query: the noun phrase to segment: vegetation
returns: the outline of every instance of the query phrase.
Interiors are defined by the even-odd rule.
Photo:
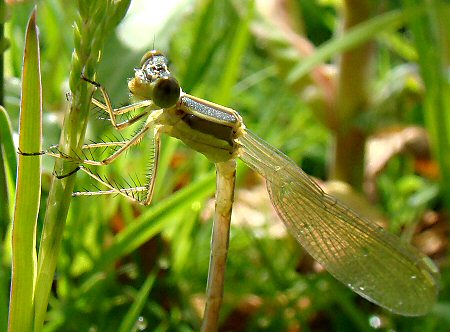
[[[109,124],[88,106],[92,87],[81,79],[81,74],[101,82],[112,96],[114,105],[128,104],[127,78],[132,77],[142,55],[151,48],[161,49],[170,57],[172,71],[186,92],[239,110],[248,128],[293,158],[308,173],[323,180],[337,180],[349,183],[359,194],[347,190],[334,192],[364,215],[383,215],[384,225],[431,256],[440,267],[442,277],[439,301],[427,316],[412,318],[396,316],[362,299],[317,267],[285,230],[272,211],[263,181],[240,163],[222,314],[222,331],[346,331],[353,330],[446,331],[450,329],[449,278],[447,247],[448,212],[450,205],[450,86],[449,82],[450,6],[444,0],[356,1],[182,1],[164,21],[159,2],[132,1],[126,17],[128,1],[47,0],[37,4],[42,81],[43,149],[59,142],[68,154],[87,139],[110,137]],[[25,228],[27,238],[36,238],[36,254],[28,241],[13,248],[30,260],[26,283],[36,282],[35,291],[15,299],[34,312],[30,322],[36,331],[66,331],[197,331],[200,325],[208,267],[215,174],[212,163],[172,138],[163,137],[154,201],[149,207],[136,206],[121,197],[89,196],[71,198],[72,191],[92,190],[92,181],[81,174],[58,181],[51,173],[66,174],[72,165],[43,156],[42,190],[37,226]],[[11,142],[18,132],[20,99],[26,89],[37,98],[36,82],[21,82],[26,27],[34,4],[10,1],[4,30],[10,45],[4,53],[4,110],[0,112],[2,171],[0,175],[0,331],[7,331],[12,256],[11,239],[16,186],[16,149]],[[134,165],[146,165],[148,144],[142,141],[139,154],[133,154],[132,163],[118,162],[106,167],[102,174],[115,178],[134,173]],[[27,181],[36,187],[39,179],[30,177]],[[371,203],[361,200],[363,191]],[[323,185],[334,191],[329,182]]]

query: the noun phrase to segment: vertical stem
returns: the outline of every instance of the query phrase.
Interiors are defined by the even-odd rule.
[[[0,40],[1,44],[0,45],[3,49],[0,53],[0,105],[4,107],[4,56],[5,50],[4,45],[6,45],[6,40],[4,34],[4,23],[6,20],[6,6],[4,0],[0,0]]]
[[[3,147],[2,148],[3,143],[0,143],[0,165],[3,165],[0,170],[0,196],[5,199],[0,200],[0,241],[3,243],[6,227],[10,224],[9,205],[9,200],[7,188],[7,174],[6,165],[3,154],[4,154]],[[4,51],[0,53],[0,106],[4,107]],[[4,0],[0,0],[0,43],[5,43],[6,41],[4,35],[4,25],[3,23],[5,19],[4,16],[6,8],[5,5]],[[5,128],[0,128],[0,131],[7,129]],[[4,136],[0,134],[0,138]],[[2,248],[0,244],[0,249]]]
[[[18,331],[33,332],[33,300],[35,288],[36,270],[36,229],[41,190],[41,157],[30,157],[19,155],[18,163],[13,222],[12,227],[12,261],[9,318],[8,331],[13,332]],[[22,80],[19,125],[19,150],[27,152],[42,151],[42,91],[38,34],[36,23],[36,6],[29,19],[26,30],[22,72]]]
[[[341,180],[346,182],[357,188],[361,188],[363,176],[365,136],[365,133],[355,125],[354,120],[361,112],[366,110],[368,97],[368,85],[370,81],[371,67],[374,52],[372,42],[369,42],[342,54],[339,63],[339,75],[337,85],[337,105],[336,109],[337,115],[337,125],[335,131],[335,141],[333,157],[333,161],[331,165],[330,176],[335,179]],[[343,22],[342,33],[356,25],[366,20],[370,17],[370,1],[364,0],[345,0],[344,5]]]
[[[126,13],[130,0],[117,0],[99,1],[77,0],[79,13],[74,25],[74,41],[75,47],[72,57],[72,65],[69,83],[73,99],[71,103],[70,112],[66,115],[60,141],[59,148],[69,155],[79,150],[84,141],[84,137],[87,125],[92,89],[80,78],[82,74],[92,79],[95,74],[95,67],[101,54],[107,31],[113,30]],[[62,179],[53,178],[50,189],[38,255],[38,269],[34,300],[34,332],[44,331],[44,323],[47,316],[47,308],[63,236],[65,225],[76,176],[69,176]],[[54,170],[56,174],[68,174],[74,170],[74,164],[57,158]]]
[[[225,162],[216,163],[216,202],[212,236],[210,261],[207,286],[207,295],[203,321],[201,331],[205,332],[218,331],[219,314],[223,296],[224,282],[226,263],[228,248],[232,207],[234,196],[234,192],[236,168],[236,160],[230,160]]]

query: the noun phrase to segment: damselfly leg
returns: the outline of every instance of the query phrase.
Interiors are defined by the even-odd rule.
[[[141,121],[147,120],[141,128],[128,139],[112,141],[102,141],[83,145],[79,151],[73,151],[70,155],[61,151],[58,145],[49,148],[45,153],[50,156],[63,159],[80,165],[76,168],[82,171],[101,185],[107,188],[107,190],[98,189],[94,191],[89,191],[75,192],[73,196],[90,196],[110,194],[118,194],[138,203],[146,205],[150,204],[152,198],[157,169],[160,146],[160,135],[153,122],[151,113],[155,111],[150,108],[153,104],[151,101],[145,100],[118,108],[113,108],[110,97],[103,86],[96,82],[83,78],[86,81],[91,84],[100,91],[103,102],[93,97],[91,103],[107,114],[110,122],[113,128],[119,131],[123,131],[127,128]],[[88,166],[106,166],[112,163],[143,140],[145,136],[151,136],[152,155],[147,166],[147,173],[144,180],[140,181],[128,181],[124,180],[124,184],[120,184],[116,181],[109,180],[106,176],[102,176]],[[128,117],[125,121],[119,122],[117,120],[119,116],[136,111],[140,110],[139,114]],[[68,175],[58,175],[59,178]]]

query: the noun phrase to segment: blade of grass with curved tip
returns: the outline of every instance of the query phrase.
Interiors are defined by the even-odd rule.
[[[19,155],[17,183],[12,234],[12,275],[11,298],[9,316],[9,331],[32,331],[33,321],[33,298],[36,269],[36,224],[39,206],[41,183],[41,157]],[[23,63],[21,104],[19,131],[19,149],[23,152],[32,152],[41,151],[42,131],[42,105],[41,82],[39,58],[39,44],[36,23],[36,9],[34,9],[28,22]]]

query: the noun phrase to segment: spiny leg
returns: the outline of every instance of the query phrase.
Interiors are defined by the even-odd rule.
[[[105,111],[109,115],[109,119],[112,124],[116,129],[121,130],[126,128],[135,123],[149,114],[151,110],[145,110],[141,113],[122,122],[117,123],[116,116],[122,114],[128,113],[137,109],[149,106],[152,104],[150,101],[146,100],[135,103],[118,108],[117,109],[109,108],[109,106],[102,103],[98,99],[92,98],[92,103],[100,108]]]
[[[139,199],[139,193],[141,192],[148,191],[148,186],[141,186],[126,188],[121,188],[117,183],[113,183],[107,179],[100,176],[84,166],[80,165],[79,169],[96,181],[101,184],[110,189],[108,190],[89,191],[79,192],[75,192],[71,195],[76,196],[90,196],[103,195],[118,194],[123,196],[133,201],[143,204],[141,199]]]
[[[150,115],[145,126],[129,140],[110,142],[105,142],[86,144],[82,146],[80,152],[74,151],[70,155],[59,150],[58,146],[53,146],[44,153],[51,156],[68,160],[77,164],[74,170],[67,174],[55,176],[61,178],[71,175],[79,170],[81,170],[95,180],[111,190],[100,190],[92,192],[84,192],[74,193],[74,196],[88,195],[119,194],[141,204],[148,205],[152,198],[160,145],[159,134],[153,126],[152,116],[157,116],[157,111],[148,106],[155,106],[150,100],[146,100],[119,108],[115,109],[113,108],[108,94],[104,88],[98,83],[83,77],[82,78],[92,84],[101,91],[105,104],[94,98],[92,100],[93,104],[97,106],[109,114],[110,120],[113,126],[119,130],[123,129],[135,123],[144,117]],[[154,131],[153,139],[154,149],[154,155],[150,169],[150,173],[147,177],[148,181],[145,181],[145,185],[141,186],[138,179],[137,183],[131,178],[132,183],[125,181],[129,188],[124,188],[116,182],[112,182],[95,173],[84,165],[99,166],[109,165],[132,146],[139,143],[147,131],[152,128]],[[146,107],[143,112],[121,123],[117,123],[116,116]],[[92,149],[105,148],[101,155],[104,155],[108,148],[115,150],[107,157],[97,161],[92,153]],[[145,197],[142,200],[140,196],[136,197],[135,193],[138,193],[146,191]]]
[[[116,129],[121,130],[128,127],[141,119],[147,115],[152,111],[146,108],[155,104],[150,100],[144,100],[128,105],[118,108],[113,108],[109,95],[106,90],[102,85],[83,76],[82,75],[82,79],[91,84],[95,86],[101,93],[105,102],[103,103],[96,99],[92,97],[92,103],[101,109],[108,113],[111,123]],[[116,116],[130,112],[140,108],[145,108],[143,112],[123,122],[117,123]]]
[[[147,187],[148,187],[147,194],[145,201],[142,202],[143,205],[149,205],[151,202],[153,195],[154,190],[157,171],[159,159],[160,145],[160,135],[157,129],[155,129],[154,132],[153,142],[154,144],[154,154],[152,159],[151,172],[152,173],[148,174],[149,180]]]
[[[102,190],[91,192],[77,192],[72,195],[77,196],[89,196],[111,194],[119,194],[133,201],[143,205],[149,205],[152,199],[153,194],[158,162],[159,158],[160,142],[159,132],[155,129],[153,138],[154,148],[154,155],[152,159],[150,168],[152,172],[147,176],[148,182],[144,186],[140,186],[125,188],[120,188],[117,183],[113,183],[104,178],[99,175],[94,173],[89,169],[80,164],[79,169],[98,182],[110,189],[111,190]],[[142,198],[138,193],[145,192],[145,197]]]
[[[79,163],[96,166],[100,166],[107,165],[111,163],[119,157],[119,156],[133,145],[139,143],[143,136],[151,127],[149,126],[145,126],[134,136],[129,140],[122,141],[118,142],[107,142],[88,144],[83,145],[81,149],[82,151],[101,147],[113,147],[120,146],[120,148],[113,153],[108,157],[98,161],[90,159],[83,153],[83,156],[79,156],[75,151],[76,157],[64,153],[58,150],[58,146],[54,146],[47,150],[45,154],[53,157],[60,158]],[[56,149],[56,152],[51,151]]]

